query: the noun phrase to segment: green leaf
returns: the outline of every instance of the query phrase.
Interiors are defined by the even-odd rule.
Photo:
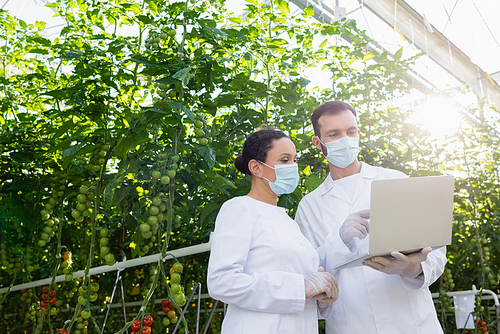
[[[123,158],[124,159],[127,157],[128,151],[134,149],[136,146],[136,140],[129,136],[125,136],[127,137],[124,137],[120,140],[119,141],[114,149],[114,153],[118,156]]]
[[[285,14],[291,13],[290,12],[289,6],[287,1],[283,0],[278,0],[278,9],[279,9]]]
[[[368,52],[368,53],[364,55],[363,60],[364,61],[366,61],[372,59],[376,54],[373,52]]]
[[[144,23],[145,24],[151,24],[155,22],[154,20],[149,17],[145,15],[137,15],[136,17],[139,21]]]
[[[77,153],[80,149],[86,145],[85,143],[79,143],[75,145],[67,148],[64,150],[63,151],[63,155],[64,157],[68,157],[72,156]]]
[[[401,58],[403,51],[403,47],[402,47],[394,54],[393,58],[396,60],[399,60]]]
[[[291,103],[286,103],[284,107],[284,115],[287,116],[291,114],[295,111],[295,104]]]
[[[20,152],[11,152],[9,155],[13,160],[22,163],[27,163],[31,162],[33,158],[31,154]]]
[[[186,67],[176,72],[172,77],[177,79],[181,80],[184,86],[188,86],[190,79],[196,74],[191,72],[191,67]]]
[[[189,109],[186,108],[182,102],[172,101],[166,103],[171,108],[180,110],[185,113],[188,118],[194,122],[195,122],[195,120],[194,116]]]
[[[199,147],[200,153],[201,155],[208,164],[210,169],[214,169],[213,168],[215,164],[216,158],[214,150],[209,146],[201,146]]]
[[[303,88],[308,85],[311,81],[308,79],[301,77],[299,80],[300,87]]]
[[[304,182],[307,192],[309,193],[318,187],[323,181],[322,179],[315,175],[310,175],[305,178],[305,182]]]
[[[312,17],[314,14],[314,7],[311,5],[307,7],[304,10],[305,14],[308,16]]]
[[[169,76],[170,77],[165,77],[158,80],[155,82],[166,84],[175,84],[179,82],[180,82],[180,80]]]
[[[215,202],[210,202],[204,206],[201,212],[200,217],[200,222],[202,223],[204,222],[206,217],[215,211],[218,211],[220,208],[222,204],[223,203]]]
[[[75,125],[73,121],[71,120],[70,120],[66,122],[60,127],[58,129],[51,138],[52,139],[56,139],[60,137],[69,129],[74,127]]]

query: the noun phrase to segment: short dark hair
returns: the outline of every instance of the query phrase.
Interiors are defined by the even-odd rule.
[[[274,140],[285,138],[289,138],[283,131],[276,129],[262,129],[264,130],[257,131],[253,133],[245,140],[242,153],[236,158],[234,163],[236,168],[241,172],[245,174],[251,175],[248,165],[249,161],[253,159],[265,162],[267,157],[267,152],[272,149]]]
[[[357,116],[356,110],[349,104],[345,102],[339,101],[327,101],[316,108],[311,116],[311,120],[315,134],[316,136],[320,137],[320,131],[318,122],[320,117],[324,115],[335,115],[340,113],[344,111],[351,111],[356,118]]]

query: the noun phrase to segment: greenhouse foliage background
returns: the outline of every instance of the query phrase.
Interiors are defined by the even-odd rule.
[[[354,105],[359,113],[362,146],[360,158],[367,163],[401,170],[411,176],[456,174],[453,234],[445,274],[432,287],[432,292],[440,292],[436,307],[446,333],[455,333],[452,299],[442,292],[471,289],[472,285],[498,293],[499,276],[498,193],[498,123],[478,126],[465,116],[457,132],[438,142],[409,119],[414,111],[387,107],[392,99],[411,89],[403,77],[414,58],[403,60],[402,49],[392,56],[373,47],[368,37],[349,19],[326,25],[312,19],[312,6],[292,17],[286,0],[267,1],[249,0],[242,18],[226,12],[221,1],[191,0],[180,2],[160,0],[112,1],[59,0],[50,5],[68,24],[52,40],[44,37],[45,22],[29,24],[0,10],[1,47],[0,184],[1,263],[0,282],[1,288],[65,274],[64,282],[1,294],[0,322],[7,333],[49,333],[63,327],[72,333],[100,332],[104,324],[104,314],[115,286],[116,272],[90,276],[89,268],[131,259],[208,242],[220,204],[249,190],[249,180],[237,172],[232,163],[240,151],[244,139],[258,127],[271,126],[287,131],[298,147],[301,182],[295,192],[278,199],[293,218],[300,197],[320,184],[327,174],[326,163],[311,142],[310,112],[326,100],[344,100]],[[105,325],[106,332],[124,332],[133,319],[153,314],[152,332],[173,330],[181,308],[198,281],[204,294],[208,252],[177,259],[184,267],[174,268],[175,259],[123,270],[124,295],[118,288],[112,302],[140,302],[126,308],[127,326],[121,308],[113,308]],[[307,68],[319,65],[331,76],[330,88],[314,88],[303,74]],[[492,301],[477,302],[475,312],[494,331],[496,320],[488,311]],[[180,332],[194,333],[197,301],[191,302]],[[203,298],[200,326],[206,325],[214,300]],[[210,333],[219,333],[222,313],[218,311],[208,324]],[[178,311],[164,313],[164,306],[154,300],[169,299]],[[464,111],[478,118],[481,104]],[[83,269],[87,275],[82,279],[72,279],[72,273]],[[120,34],[124,31],[134,31],[133,35]]]

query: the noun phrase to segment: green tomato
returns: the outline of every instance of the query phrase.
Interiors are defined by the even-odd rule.
[[[101,245],[100,250],[101,255],[105,255],[109,253],[110,252],[110,248],[107,246],[102,246]]]
[[[151,227],[149,224],[143,223],[140,226],[141,233],[142,232],[146,232],[150,231]]]
[[[161,175],[161,172],[157,170],[156,170],[152,172],[152,176],[153,180],[157,180],[160,179]]]
[[[181,263],[177,262],[172,265],[174,266],[172,266],[175,272],[180,273],[183,271],[183,265]]]
[[[166,326],[170,325],[170,321],[168,317],[164,317],[166,318],[163,318],[163,324]]]
[[[199,129],[203,127],[204,124],[203,123],[201,120],[196,120],[194,124],[195,127]]]
[[[77,210],[81,212],[85,211],[87,208],[85,203],[78,203],[76,207],[76,211]]]
[[[87,202],[87,198],[85,194],[79,194],[77,197],[77,201],[81,203],[85,203]]]
[[[99,295],[95,292],[90,292],[89,297],[89,301],[91,302],[95,302],[97,300],[98,296]]]
[[[82,286],[81,286],[78,290],[80,294],[80,295],[84,295],[84,296],[88,294],[88,287],[84,285]]]
[[[113,254],[111,253],[109,253],[105,255],[105,261],[107,264],[112,263],[111,265],[115,263],[115,258]]]
[[[170,281],[174,283],[179,283],[181,280],[181,275],[179,273],[175,272],[171,274]]]
[[[184,300],[185,302],[185,297],[184,293],[180,292],[182,293],[178,293],[173,295],[174,299],[177,304],[181,304]]]
[[[202,138],[200,137],[205,137],[205,133],[202,129],[197,129],[199,130],[196,130],[195,134],[197,135],[195,136]]]
[[[85,305],[87,302],[88,301],[87,298],[82,295],[81,294],[78,298],[78,303],[81,305]]]
[[[167,174],[169,178],[174,178],[176,174],[176,171],[174,170],[169,170],[168,169]]]
[[[155,206],[159,207],[162,203],[162,198],[159,196],[155,196],[152,201],[152,204]]]
[[[107,238],[100,238],[100,240],[99,241],[101,246],[105,246],[109,244],[109,239]]]
[[[100,237],[107,237],[109,234],[109,230],[106,228],[102,228],[100,231]]]
[[[172,156],[171,159],[174,163],[177,163],[180,159],[180,158],[179,154],[176,154]]]
[[[91,315],[91,311],[87,309],[82,311],[81,310],[81,315],[82,319],[88,319]]]
[[[144,239],[148,239],[152,237],[152,231],[147,231],[149,232],[142,232],[141,234]],[[153,225],[156,226],[158,225]]]
[[[73,276],[70,272],[70,274],[66,274],[65,277],[65,281],[71,281],[73,280]]]
[[[199,140],[199,144],[202,146],[204,146],[208,145],[208,139],[206,138],[202,138]]]
[[[149,216],[148,219],[148,226],[154,225],[158,224],[158,220],[157,216]],[[143,232],[148,232],[146,231],[148,230],[144,231]],[[142,231],[142,229],[140,230]],[[142,227],[142,224],[141,225]]]
[[[100,287],[98,283],[94,282],[93,281],[90,285],[90,291],[95,292],[97,292],[98,291]]]
[[[79,188],[80,195],[81,194],[86,195],[89,189],[87,186],[83,185]]]
[[[163,175],[162,177],[161,175],[160,182],[165,185],[168,184],[169,184],[170,180],[170,177],[167,175]]]
[[[158,215],[160,211],[158,206],[153,205],[153,206],[150,207],[149,212],[150,214],[154,216]]]
[[[180,284],[176,283],[172,283],[174,284],[171,284],[170,289],[171,293],[174,294],[180,293],[182,289]]]

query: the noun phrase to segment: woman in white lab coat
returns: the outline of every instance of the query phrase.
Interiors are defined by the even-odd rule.
[[[331,311],[330,303],[335,301],[338,296],[337,282],[333,276],[322,271],[319,265],[319,258],[315,249],[303,235],[297,225],[277,203],[278,195],[292,192],[298,184],[298,168],[296,162],[296,150],[294,144],[281,130],[261,130],[250,135],[244,143],[242,154],[235,160],[235,166],[243,173],[251,176],[251,190],[246,196],[236,197],[223,204],[217,217],[212,242],[207,279],[209,295],[229,305],[222,326],[222,334],[260,333],[264,334],[293,333],[299,334],[318,333],[318,317],[328,317]]]

